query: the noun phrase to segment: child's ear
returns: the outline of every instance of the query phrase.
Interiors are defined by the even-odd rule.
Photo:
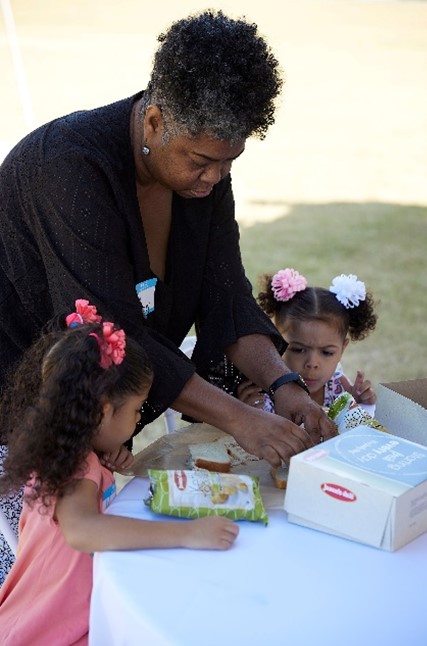
[[[346,338],[343,343],[343,353],[344,351],[348,345],[349,344],[349,340],[350,339]]]
[[[103,412],[102,423],[111,421],[114,411],[113,405],[109,402],[105,402],[103,406]]]

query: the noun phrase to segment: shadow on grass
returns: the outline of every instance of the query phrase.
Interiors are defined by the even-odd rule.
[[[379,318],[376,330],[362,342],[350,344],[346,352],[343,363],[350,378],[359,367],[375,383],[417,378],[427,376],[426,358],[427,354],[427,256],[427,206],[418,206],[377,203],[281,204],[263,203],[251,204],[251,212],[259,208],[259,221],[246,222],[240,221],[242,255],[247,274],[257,294],[258,283],[257,278],[262,272],[274,272],[287,266],[296,268],[307,277],[309,284],[329,287],[332,277],[341,273],[352,273],[365,282],[378,304],[377,311]],[[266,221],[272,211],[272,206],[277,216],[274,220]],[[283,216],[279,215],[283,206]]]

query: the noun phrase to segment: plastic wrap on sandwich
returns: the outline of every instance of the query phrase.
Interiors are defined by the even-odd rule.
[[[336,423],[339,434],[361,425],[368,426],[384,432],[388,432],[388,430],[369,414],[358,404],[350,393],[346,392],[338,396],[331,405],[327,414]]]

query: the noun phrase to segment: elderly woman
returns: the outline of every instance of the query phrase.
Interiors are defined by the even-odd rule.
[[[86,298],[96,305],[100,313],[116,321],[145,347],[153,364],[155,380],[141,425],[158,417],[169,405],[194,419],[207,422],[232,434],[244,448],[275,465],[336,432],[320,407],[311,400],[297,374],[289,372],[281,358],[284,343],[273,325],[255,302],[241,260],[230,173],[232,164],[243,152],[249,136],[263,138],[274,119],[274,102],[282,87],[278,63],[254,24],[229,18],[222,13],[209,11],[176,22],[160,38],[148,89],[114,104],[61,117],[35,130],[14,147],[0,169],[0,264],[1,268],[0,345],[2,380],[52,315],[72,308],[76,298]],[[274,396],[276,416],[254,409],[208,381],[217,379],[221,364],[226,370],[239,371]],[[177,348],[195,323],[198,339],[191,363]]]

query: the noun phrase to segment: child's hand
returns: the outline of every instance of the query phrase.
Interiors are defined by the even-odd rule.
[[[365,380],[363,371],[357,371],[356,379],[353,385],[352,385],[343,374],[340,379],[340,380],[345,390],[353,396],[357,403],[361,403],[367,405],[372,405],[376,403],[376,395],[369,380]]]
[[[103,454],[100,459],[101,463],[105,466],[112,471],[117,471],[124,472],[130,469],[134,461],[134,457],[130,451],[123,445],[115,451]]]
[[[231,520],[220,516],[209,516],[187,522],[188,533],[184,538],[183,546],[193,549],[207,549],[224,550],[229,549],[237,537],[240,528]]]
[[[244,381],[238,385],[237,389],[237,393],[239,400],[251,406],[262,408],[264,404],[264,394],[262,390],[256,385],[250,381]]]

